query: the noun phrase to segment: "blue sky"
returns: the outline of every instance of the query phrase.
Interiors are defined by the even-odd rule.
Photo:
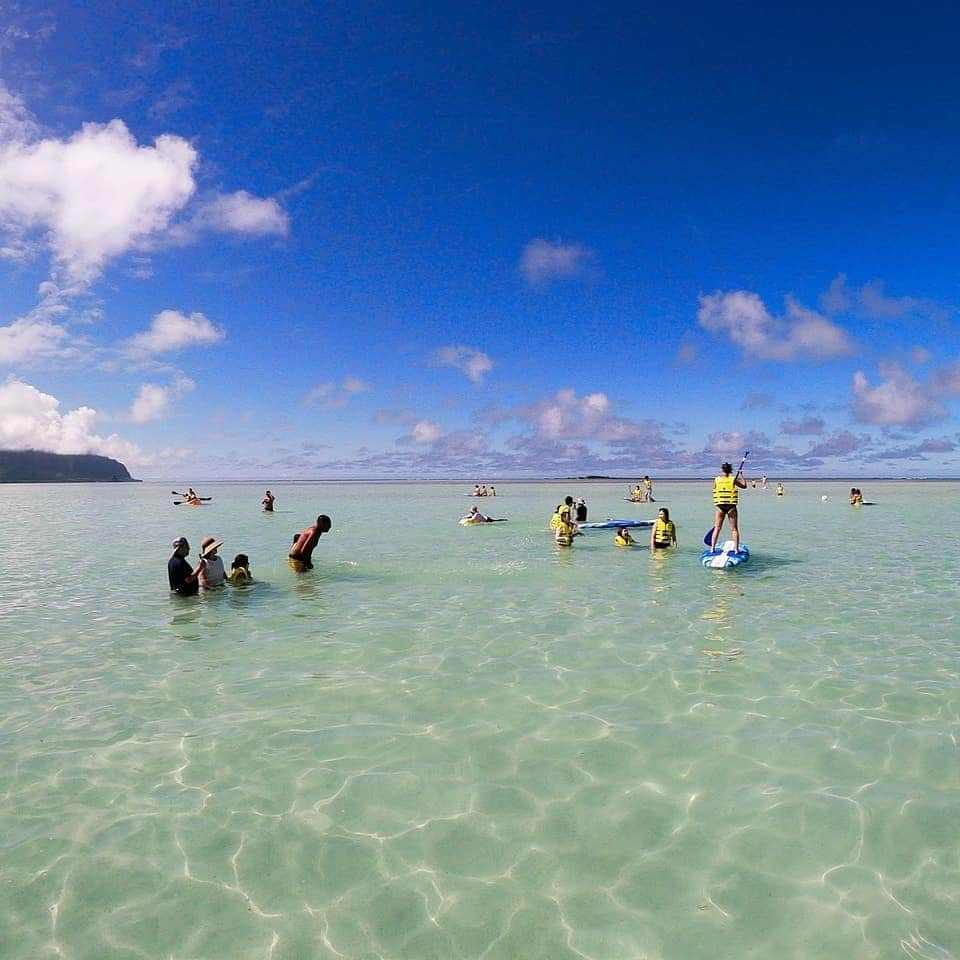
[[[0,2],[0,448],[99,453],[119,458],[140,478],[289,480],[352,477],[701,476],[750,449],[752,470],[770,476],[960,476],[960,347],[957,276],[960,69],[954,43],[960,15],[936,4],[884,16],[874,4],[810,5],[781,13],[761,4],[523,5],[237,3],[49,5]]]

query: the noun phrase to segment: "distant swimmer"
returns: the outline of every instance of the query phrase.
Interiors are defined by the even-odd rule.
[[[631,500],[634,502],[643,502],[643,491],[640,485],[638,484],[634,486],[634,487],[631,493]]]
[[[199,565],[193,569],[186,559],[190,551],[190,547],[187,538],[181,536],[173,540],[172,545],[174,551],[168,562],[168,577],[170,590],[181,596],[189,596],[197,594],[199,590],[199,575],[205,564],[202,556]]]
[[[746,489],[746,484],[741,467],[734,476],[730,462],[724,462],[721,466],[721,473],[714,479],[713,498],[715,509],[714,527],[710,547],[711,552],[715,551],[720,532],[725,519],[729,521],[731,537],[735,545],[734,550],[739,550],[738,505],[738,489]]]
[[[252,583],[252,576],[250,570],[250,562],[247,555],[241,553],[236,555],[231,564],[231,570],[229,575],[229,579],[233,585],[242,585]]]
[[[617,533],[615,539],[615,545],[619,547],[631,547],[637,544],[635,540],[634,540],[626,527],[622,527],[617,530]]]
[[[262,501],[263,510],[266,512],[273,512],[274,510],[275,496],[267,489],[265,495]]]
[[[506,522],[507,518],[495,518],[482,514],[476,506],[472,506],[469,513],[458,520],[461,525],[468,525],[489,523]]]
[[[497,496],[495,488],[492,484],[489,489],[489,496],[493,497]]]
[[[312,553],[322,534],[329,532],[332,527],[332,521],[328,515],[319,515],[315,524],[304,529],[296,538],[288,554],[288,565],[297,572],[313,569],[312,560]]]
[[[856,506],[863,505],[863,495],[859,488],[851,488],[849,499],[850,504]]]
[[[576,501],[574,513],[574,518],[577,523],[583,523],[587,522],[588,509],[586,504],[584,498],[580,497]]]
[[[653,484],[651,478],[646,474],[643,479],[643,490],[642,494],[644,502],[654,502],[653,493]]]
[[[676,526],[674,522],[670,520],[668,508],[660,508],[654,525],[651,530],[650,550],[670,548],[677,548],[678,544]]]
[[[202,540],[200,556],[204,563],[203,567],[200,571],[200,583],[207,590],[221,585],[225,582],[226,576],[223,560],[218,553],[218,549],[224,542],[208,535]]]
[[[784,496],[784,485],[779,481],[776,485],[776,496],[780,497]]]

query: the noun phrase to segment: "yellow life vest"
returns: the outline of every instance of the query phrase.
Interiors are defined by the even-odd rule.
[[[566,522],[561,519],[556,528],[556,539],[558,543],[567,544],[571,544],[575,528],[573,524]]]
[[[551,530],[556,530],[561,525],[562,521],[560,512],[558,510],[552,517],[549,525]]]
[[[632,546],[635,541],[632,540],[632,538],[628,540],[618,534],[615,540],[615,545],[622,547],[627,547]]]
[[[715,505],[736,505],[738,501],[738,490],[733,476],[724,474],[716,477],[714,482],[713,501]]]
[[[675,526],[673,521],[665,521],[659,518],[656,521],[654,531],[654,542],[658,544],[667,545],[671,544],[675,537]]]
[[[233,584],[244,584],[248,583],[253,579],[248,569],[244,567],[237,567],[232,570],[230,574],[230,579]]]

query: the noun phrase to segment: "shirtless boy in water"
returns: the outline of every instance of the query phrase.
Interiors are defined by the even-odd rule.
[[[330,517],[326,515],[319,515],[315,524],[303,530],[297,539],[292,545],[288,557],[288,565],[297,572],[312,569],[312,553],[322,534],[330,531],[332,524]]]

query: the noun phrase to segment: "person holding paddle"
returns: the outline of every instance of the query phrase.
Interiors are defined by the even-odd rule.
[[[726,517],[729,521],[730,534],[735,546],[735,550],[739,550],[740,538],[738,524],[738,489],[746,489],[747,484],[743,475],[743,466],[746,456],[734,476],[730,462],[721,463],[721,474],[714,479],[713,498],[715,509],[714,526],[710,546],[711,553],[715,551],[720,532]]]

